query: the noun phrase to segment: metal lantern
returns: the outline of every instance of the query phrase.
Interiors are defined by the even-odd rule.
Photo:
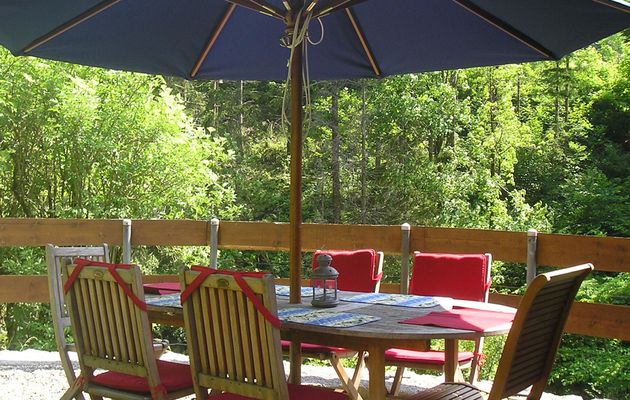
[[[311,284],[313,291],[313,299],[311,303],[314,307],[320,307],[324,308],[337,306],[339,304],[337,284],[339,274],[337,270],[331,266],[332,256],[328,254],[319,254],[316,259],[318,265],[311,273]]]

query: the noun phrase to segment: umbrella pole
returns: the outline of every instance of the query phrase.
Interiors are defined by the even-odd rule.
[[[296,304],[301,302],[301,248],[302,242],[301,235],[302,213],[301,197],[302,193],[302,122],[303,118],[302,101],[303,80],[302,71],[302,42],[294,48],[290,66],[291,82],[291,109],[290,176],[290,238],[289,256],[290,260],[290,304]]]

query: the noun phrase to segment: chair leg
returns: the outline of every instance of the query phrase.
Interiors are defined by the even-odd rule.
[[[349,377],[346,372],[344,367],[341,364],[341,360],[337,355],[333,353],[329,359],[331,364],[333,368],[337,374],[341,382],[344,389],[353,400],[363,400],[356,387],[353,381]]]
[[[544,380],[540,380],[535,383],[531,388],[529,393],[527,397],[527,400],[538,400],[542,397],[543,391],[546,385],[547,381],[545,378]]]
[[[389,394],[392,396],[397,396],[400,390],[405,367],[399,366],[396,369],[395,375],[393,379],[393,382],[390,389]]]
[[[61,364],[68,381],[72,387],[77,378],[71,361],[68,352],[70,350],[74,351],[74,346],[60,342],[57,347],[65,350],[59,351]],[[83,393],[80,391],[75,394],[74,399],[77,400],[85,400]]]
[[[366,353],[365,351],[360,351],[358,354],[357,364],[352,378],[352,383],[357,391],[359,387],[361,382],[362,373],[365,367],[365,363]]]
[[[474,385],[479,377],[481,365],[473,362],[470,369],[470,374],[468,382],[472,385]]]
[[[78,392],[74,397],[75,400],[85,400],[85,398],[82,392]]]
[[[71,399],[80,400],[84,400],[83,392],[85,380],[84,380],[83,376],[79,376],[74,379],[70,384],[70,386],[64,393],[59,400],[73,400]],[[72,375],[74,375],[74,371],[72,369]]]
[[[78,393],[82,393],[81,392],[82,387],[79,385],[73,385],[61,396],[60,400],[70,400],[76,397]]]
[[[482,365],[484,356],[482,352],[484,341],[483,337],[475,340],[474,354],[473,358],[471,362],[470,374],[468,382],[472,385],[474,385],[480,374],[481,365]]]

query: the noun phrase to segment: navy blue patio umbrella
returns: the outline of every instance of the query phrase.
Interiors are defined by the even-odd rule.
[[[320,80],[377,77],[405,73],[557,59],[602,38],[630,27],[630,3],[620,0],[87,0],[0,0],[0,42],[15,55],[27,55],[87,65],[196,79],[283,80],[291,78],[291,162],[290,241],[291,302],[299,302],[301,247],[301,167],[303,70],[310,79]]]

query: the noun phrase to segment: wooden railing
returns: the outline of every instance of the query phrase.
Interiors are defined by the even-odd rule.
[[[92,245],[104,243],[123,246],[122,220],[0,219],[0,246],[44,246],[47,242],[59,245]],[[524,263],[528,261],[528,233],[469,229],[410,227],[407,244],[410,251],[467,253],[472,252],[490,252],[497,261]],[[588,262],[593,263],[597,271],[630,273],[630,239],[550,234],[538,234],[534,259],[538,265],[561,267]],[[388,226],[305,224],[303,228],[303,251],[312,251],[322,248],[374,248],[404,260],[402,241],[406,234],[399,226]],[[185,220],[133,220],[132,225],[131,246],[205,246],[210,244],[210,222]],[[573,307],[566,331],[583,335],[630,340],[630,307],[621,305],[577,303]],[[241,222],[221,221],[218,239],[218,249],[288,251],[289,226],[285,223]],[[48,301],[46,276],[0,275],[0,303],[15,302],[35,303]],[[521,297],[496,294],[491,294],[490,302],[516,306]],[[383,284],[381,291],[400,292],[400,284]],[[163,275],[145,277],[147,281],[165,281],[175,277]],[[530,247],[530,263],[532,258]]]

